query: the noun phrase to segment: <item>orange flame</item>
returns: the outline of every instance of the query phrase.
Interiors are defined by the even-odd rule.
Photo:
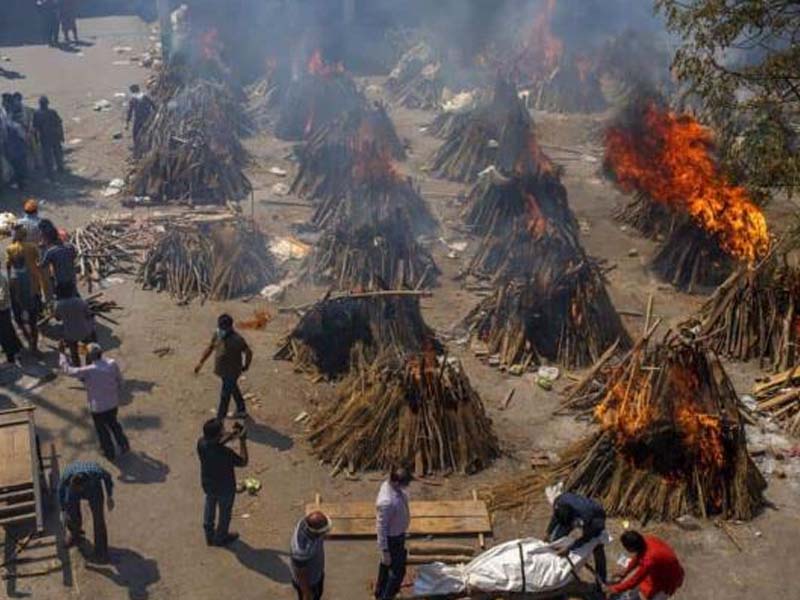
[[[515,172],[521,176],[532,174],[538,175],[551,174],[555,171],[555,166],[551,159],[539,146],[533,131],[528,131],[526,147],[521,151],[514,167]]]
[[[527,227],[530,234],[535,238],[540,238],[544,236],[547,230],[547,221],[540,209],[538,201],[532,193],[526,192],[524,194],[527,202],[528,214],[529,217]]]
[[[317,49],[312,53],[307,66],[309,74],[316,76],[327,77],[344,72],[344,66],[340,63],[336,63],[330,64],[325,61],[322,56],[321,50]]]
[[[399,179],[399,175],[394,165],[389,145],[377,135],[375,128],[369,118],[362,118],[359,128],[350,143],[355,159],[353,170],[353,176],[358,182],[370,181],[374,182],[387,181],[394,181]]]
[[[563,53],[563,41],[552,33],[551,26],[557,0],[546,0],[542,9],[537,15],[531,28],[528,40],[523,51],[524,59],[528,64],[533,72],[531,74],[539,78],[548,77],[558,65]]]
[[[769,237],[766,221],[762,212],[750,199],[745,188],[732,185],[722,173],[712,156],[713,144],[711,131],[688,115],[680,115],[658,108],[655,102],[650,102],[645,110],[642,123],[636,128],[610,127],[605,134],[606,161],[621,188],[626,191],[636,190],[646,193],[651,199],[668,205],[691,216],[696,224],[714,236],[723,250],[734,258],[752,263],[769,249]]]
[[[219,58],[221,50],[221,42],[217,28],[210,28],[201,34],[199,42],[200,42],[200,50],[202,55],[205,60],[211,60]]]

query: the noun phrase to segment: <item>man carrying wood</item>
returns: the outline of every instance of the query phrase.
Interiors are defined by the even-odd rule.
[[[581,529],[581,536],[562,551],[564,555],[603,534],[606,527],[605,521],[606,517],[603,507],[592,499],[576,494],[567,492],[559,495],[555,500],[553,506],[553,514],[547,529],[546,540],[552,542],[567,536],[576,529]],[[607,579],[607,571],[606,558],[603,544],[598,544],[594,549],[593,553],[596,573],[600,581],[605,583]]]
[[[291,542],[291,560],[292,584],[298,595],[298,600],[320,600],[323,594],[325,561],[324,546],[324,538],[331,528],[331,521],[323,512],[315,511],[300,520],[295,527]]]
[[[95,341],[96,333],[94,316],[87,301],[79,296],[74,286],[62,284],[57,286],[56,293],[57,300],[54,308],[53,316],[62,323],[62,339],[68,350],[72,366],[77,367],[81,366],[81,360],[79,352],[79,343]]]
[[[629,591],[628,600],[667,600],[682,586],[684,579],[684,571],[673,549],[664,541],[654,536],[644,536],[636,531],[627,531],[620,536],[622,544],[626,551],[633,555],[627,567],[621,574],[619,583],[604,587],[603,591],[609,594],[620,594]]]
[[[235,468],[245,467],[248,462],[248,452],[246,442],[246,430],[237,423],[232,434],[225,434],[223,423],[220,419],[211,419],[203,425],[203,437],[198,440],[197,451],[201,465],[201,482],[205,497],[203,524],[207,546],[226,546],[238,539],[238,534],[229,531],[236,491]],[[239,438],[239,450],[238,454],[224,444],[235,438]],[[220,514],[217,520],[217,508]]]
[[[388,479],[382,483],[376,502],[376,523],[378,547],[381,554],[379,572],[374,595],[377,600],[393,600],[400,590],[406,571],[407,554],[405,542],[410,523],[409,498],[407,488],[413,478],[407,468],[399,467],[392,470]]]
[[[222,381],[219,405],[217,415],[218,420],[224,419],[227,415],[231,397],[235,399],[237,410],[234,417],[243,419],[248,418],[244,398],[238,385],[238,378],[249,369],[253,356],[252,350],[242,336],[235,331],[233,318],[229,315],[223,314],[218,317],[218,328],[214,333],[208,346],[194,370],[195,374],[199,373],[202,367],[211,354],[215,353],[215,373]]]
[[[95,462],[86,462],[78,461],[72,463],[65,468],[61,475],[58,492],[60,505],[65,517],[67,532],[64,545],[69,548],[83,535],[80,500],[88,500],[92,515],[94,536],[95,563],[109,563],[107,531],[104,510],[104,487],[106,492],[108,510],[112,511],[114,507],[112,478],[108,472]]]

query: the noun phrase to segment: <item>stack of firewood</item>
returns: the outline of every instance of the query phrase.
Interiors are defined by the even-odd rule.
[[[266,284],[276,282],[279,272],[268,249],[266,238],[254,224],[232,217],[224,219],[188,219],[171,223],[148,252],[138,273],[138,279],[146,290],[166,291],[180,303],[187,303],[196,298],[215,300],[224,300],[258,292]]]
[[[432,110],[438,108],[441,101],[444,85],[441,73],[441,64],[430,45],[424,42],[420,42],[409,49],[400,59],[388,77],[385,86],[393,103],[399,104],[408,108]]]
[[[255,130],[268,131],[274,123],[277,109],[281,106],[291,81],[291,71],[287,66],[277,61],[272,61],[267,66],[267,72],[264,78],[258,81],[247,88],[247,104],[246,113]]]
[[[649,239],[661,240],[672,233],[678,219],[677,215],[666,206],[649,199],[644,193],[636,192],[632,200],[620,207],[615,208],[613,215],[614,219],[623,224],[631,227],[645,237]]]
[[[566,51],[562,56],[560,63],[546,76],[535,80],[524,86],[531,91],[528,96],[531,109],[565,113],[594,113],[604,111],[608,105],[602,90],[599,77],[593,68],[592,58],[577,56]]]
[[[800,369],[796,366],[766,378],[755,385],[752,391],[757,402],[757,410],[768,415],[783,426],[790,435],[796,436],[800,435]]]
[[[142,134],[143,155],[135,161],[128,176],[127,193],[133,196],[147,197],[156,202],[182,201],[197,204],[224,204],[228,201],[241,199],[251,192],[251,184],[243,172],[249,161],[248,154],[240,142],[239,136],[247,132],[249,127],[238,102],[223,84],[205,80],[199,80],[180,89],[169,100],[162,103]]]
[[[401,354],[420,351],[425,347],[434,347],[437,351],[441,348],[432,331],[425,323],[420,312],[419,299],[421,292],[398,290],[377,290],[372,292],[354,293],[336,297],[327,297],[306,308],[300,321],[290,334],[282,340],[274,359],[293,361],[296,370],[332,379],[340,377],[351,369],[353,353],[358,352],[361,357],[374,358],[381,352],[394,349]]]
[[[738,397],[717,356],[700,343],[679,335],[669,335],[657,346],[639,345],[614,371],[607,385],[605,395],[594,411],[601,429],[567,450],[553,467],[496,487],[488,494],[495,509],[525,506],[545,484],[555,480],[564,480],[566,490],[599,499],[609,515],[633,517],[643,521],[653,519],[670,520],[688,514],[704,517],[719,516],[725,519],[752,519],[764,505],[765,481],[747,451],[744,423],[740,413]]]
[[[312,221],[317,226],[354,181],[354,170],[361,157],[371,155],[386,156],[394,160],[402,160],[406,157],[405,149],[383,105],[377,103],[372,107],[361,106],[346,113],[315,131],[298,151],[299,169],[291,187],[291,192],[303,197],[313,199],[319,207]]]
[[[437,472],[472,473],[488,466],[499,453],[499,444],[480,398],[473,388],[459,361],[432,350],[398,356],[395,352],[387,352],[370,361],[360,359],[351,373],[340,384],[333,399],[313,414],[309,420],[309,441],[315,453],[325,462],[333,465],[334,471],[383,470],[399,465],[411,466],[418,477]]]
[[[95,285],[105,278],[118,274],[135,274],[143,240],[147,236],[132,228],[133,218],[106,218],[92,221],[85,226],[75,230],[70,240],[78,252],[77,265],[79,278],[87,284],[90,294]]]

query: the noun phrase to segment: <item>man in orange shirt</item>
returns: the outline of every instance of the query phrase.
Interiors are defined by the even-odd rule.
[[[47,296],[47,282],[39,266],[39,250],[35,245],[27,241],[27,231],[24,226],[18,224],[13,231],[13,240],[6,250],[7,257],[6,266],[11,287],[12,305],[15,318],[29,344],[31,351],[34,355],[38,354],[38,322],[43,308],[42,295]]]
[[[604,587],[604,591],[610,594],[620,594],[627,591],[634,592],[632,598],[639,598],[643,600],[665,600],[673,595],[683,583],[684,571],[673,549],[664,541],[654,536],[643,536],[637,531],[626,531],[621,537],[622,546],[633,556],[617,584]]]

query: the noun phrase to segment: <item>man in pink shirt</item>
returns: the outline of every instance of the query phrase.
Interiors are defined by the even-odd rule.
[[[67,375],[81,380],[85,385],[89,407],[95,426],[102,451],[105,457],[112,462],[116,456],[112,435],[122,455],[129,450],[129,443],[117,418],[119,397],[123,382],[119,367],[113,359],[104,359],[100,344],[92,343],[87,346],[87,367],[72,366],[64,351],[64,345],[62,341],[59,345],[61,370]]]

